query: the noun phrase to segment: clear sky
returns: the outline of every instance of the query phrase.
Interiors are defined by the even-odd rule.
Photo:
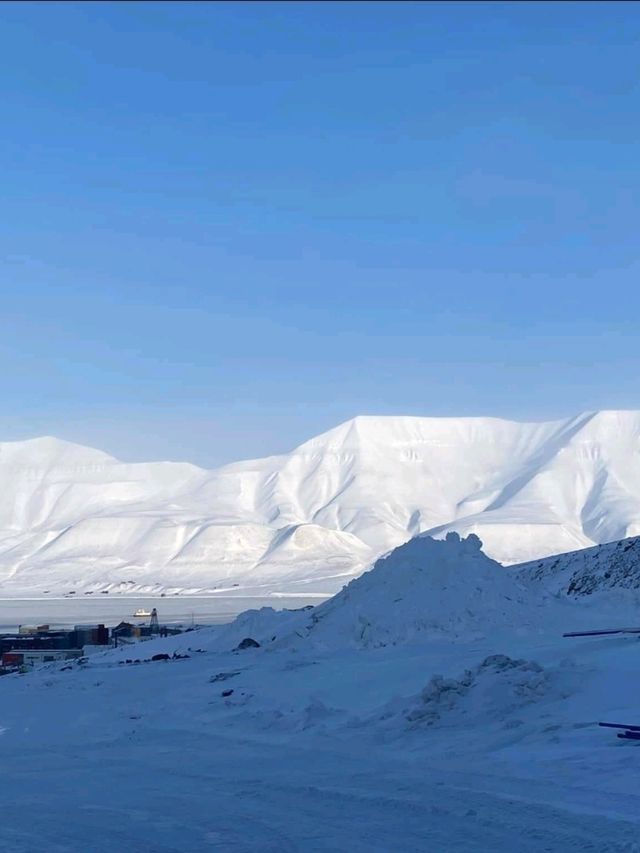
[[[206,465],[283,451],[355,414],[486,415],[542,420],[597,408],[640,408],[640,3],[86,3],[0,4],[1,193],[0,439],[51,434],[99,447],[126,459],[175,458]]]

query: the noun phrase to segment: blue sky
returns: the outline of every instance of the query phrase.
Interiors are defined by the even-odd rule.
[[[176,458],[208,465],[285,450],[355,414],[483,415],[545,420],[595,408],[640,408],[638,224],[640,220],[640,17],[636,3],[520,3],[244,3],[5,3],[0,6],[1,179],[0,208],[0,438],[51,434],[100,447],[125,459]]]

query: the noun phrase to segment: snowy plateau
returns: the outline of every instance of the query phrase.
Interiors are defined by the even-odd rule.
[[[612,552],[623,569],[633,548],[606,546],[583,563],[575,552],[560,563],[509,570],[484,554],[478,537],[448,533],[443,540],[419,536],[393,550],[324,604],[297,610],[260,609],[243,613],[234,622],[102,652],[74,662],[46,664],[29,673],[0,677],[0,773],[4,807],[0,830],[1,853],[106,853],[134,849],[155,853],[513,853],[640,853],[639,741],[618,739],[614,730],[597,727],[599,719],[640,725],[640,647],[636,636],[562,637],[567,631],[638,623],[639,593],[630,584],[614,587],[605,576]],[[592,583],[587,594],[567,594],[566,581],[585,567],[604,584]]]
[[[330,595],[371,565],[377,557],[419,534],[442,537],[449,531],[479,534],[487,554],[505,564],[522,563],[640,534],[640,412],[604,411],[548,423],[519,423],[490,418],[359,417],[305,443],[288,454],[232,464],[209,472],[187,463],[122,463],[102,452],[50,438],[0,443],[0,598],[106,591],[150,595],[165,593],[264,595],[274,593]]]

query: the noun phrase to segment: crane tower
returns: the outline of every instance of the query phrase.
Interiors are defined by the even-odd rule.
[[[151,612],[150,623],[150,634],[159,633],[159,625],[157,609],[154,607]]]

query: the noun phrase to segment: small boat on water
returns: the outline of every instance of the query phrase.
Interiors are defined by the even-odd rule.
[[[139,618],[144,618],[149,617],[152,615],[150,611],[144,609],[144,608],[140,608],[135,611],[134,616],[134,617]]]

